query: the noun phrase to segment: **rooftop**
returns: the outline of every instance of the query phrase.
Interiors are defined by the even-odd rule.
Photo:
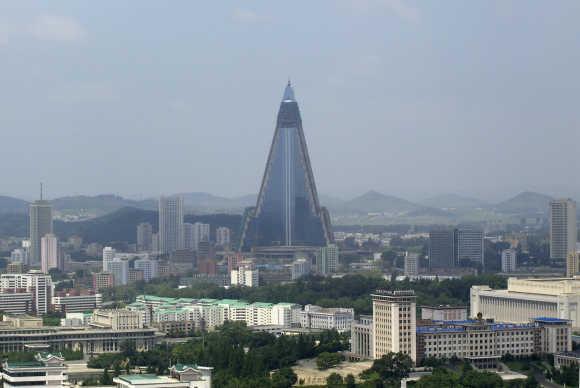
[[[150,384],[155,383],[173,383],[177,381],[171,377],[165,376],[159,376],[152,374],[132,374],[130,375],[123,375],[116,377],[119,379],[127,382],[134,385]]]
[[[39,361],[7,361],[6,364],[7,368],[17,369],[22,368],[31,368],[44,367],[43,363]]]

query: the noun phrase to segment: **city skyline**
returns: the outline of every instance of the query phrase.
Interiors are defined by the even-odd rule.
[[[0,21],[7,27],[0,32],[0,49],[6,59],[0,66],[5,88],[1,126],[9,144],[26,144],[30,158],[21,158],[21,147],[8,148],[0,157],[1,173],[12,182],[1,194],[33,198],[38,180],[48,182],[50,198],[71,194],[115,193],[143,197],[182,192],[201,191],[230,196],[252,193],[259,182],[273,117],[272,113],[280,82],[289,75],[300,88],[309,127],[308,140],[320,192],[349,197],[371,189],[411,199],[452,192],[490,199],[504,198],[527,189],[561,197],[580,197],[579,183],[562,175],[561,165],[579,166],[573,152],[561,152],[579,141],[578,118],[573,102],[580,87],[574,73],[580,63],[575,39],[579,6],[573,2],[560,2],[553,7],[485,2],[468,8],[434,2],[402,2],[399,8],[386,1],[343,1],[309,4],[308,14],[295,5],[250,3],[241,9],[234,3],[158,7],[142,1],[138,18],[103,1],[82,7],[66,2],[2,3]],[[209,30],[219,37],[220,47],[211,40]],[[76,171],[70,171],[70,160],[75,160]],[[124,30],[127,19],[135,29]],[[165,28],[144,28],[158,23]],[[319,22],[323,17],[327,22],[324,29]],[[497,184],[487,184],[490,175]],[[47,139],[55,140],[45,149]]]

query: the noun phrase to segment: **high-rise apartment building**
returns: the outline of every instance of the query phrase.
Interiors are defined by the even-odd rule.
[[[278,114],[275,133],[271,146],[256,206],[246,210],[241,238],[241,250],[248,251],[255,247],[286,246],[325,246],[332,242],[329,217],[326,209],[320,206],[305,139],[298,105],[295,98],[293,89],[289,82],[283,95]]]
[[[339,255],[339,247],[335,244],[327,244],[329,245],[320,248],[316,253],[316,268],[319,273],[325,275],[336,272],[338,267]]]
[[[173,196],[169,197],[161,197],[159,200],[159,247],[162,254],[169,254],[177,250],[182,249],[183,245],[183,220],[184,216],[183,199],[178,196]]]
[[[431,269],[446,269],[455,267],[461,262],[467,262],[484,265],[484,234],[482,230],[474,227],[464,226],[465,227],[442,229],[437,229],[430,231],[429,246],[429,264]]]
[[[404,262],[404,275],[407,276],[417,276],[419,272],[419,255],[415,253],[407,252],[406,251]]]
[[[158,277],[159,273],[158,268],[158,261],[153,259],[148,258],[139,259],[135,260],[134,265],[135,269],[143,271],[143,281],[148,282],[154,278]]]
[[[501,256],[501,262],[502,272],[507,273],[516,271],[517,265],[517,251],[511,247],[510,249],[506,249],[502,251]]]
[[[107,266],[103,268],[103,272],[108,272],[113,275],[114,286],[123,285],[127,285],[129,280],[129,265],[128,261],[118,257],[116,257],[111,260],[107,262]]]
[[[149,223],[140,223],[137,227],[137,252],[148,252],[152,251],[153,245],[153,226]]]
[[[196,249],[194,241],[194,225],[190,223],[184,223],[183,226],[184,241],[183,248],[184,249],[192,251],[195,251]]]
[[[579,258],[580,260],[579,254],[575,252],[572,252],[568,254],[568,255],[566,263],[566,275],[569,279],[573,277],[578,273],[579,269]]]
[[[373,358],[377,359],[390,352],[407,354],[415,363],[417,358],[416,349],[416,297],[413,290],[390,291],[382,290],[378,290],[372,295],[373,307]]]
[[[429,265],[431,269],[445,269],[454,267],[456,263],[456,255],[457,257],[456,248],[457,244],[456,239],[456,230],[452,228],[444,229],[431,230],[429,234]]]
[[[38,315],[46,314],[50,311],[51,301],[54,289],[51,277],[36,270],[25,274],[4,274],[0,275],[0,292],[13,292],[18,291],[27,292],[32,294],[32,311]]]
[[[566,262],[568,258],[576,260],[575,256],[572,258],[572,253],[576,254],[577,231],[576,214],[576,203],[570,199],[558,199],[550,202],[550,257],[552,261]],[[571,269],[577,268],[577,264],[571,263]],[[569,277],[575,274],[568,274]]]
[[[237,269],[233,269],[230,274],[231,276],[231,285],[234,286],[236,285],[250,287],[255,287],[259,286],[259,270],[255,268],[253,262],[249,261],[243,261],[239,263],[239,264]]]
[[[59,254],[58,240],[55,235],[51,234],[47,234],[41,238],[41,269],[43,273],[48,274],[51,269],[55,268],[62,271],[64,269],[64,265],[63,260],[60,259]]]
[[[197,222],[193,224],[193,240],[194,250],[198,252],[200,251],[200,244],[205,243],[210,243],[210,225],[205,223]]]
[[[102,265],[103,271],[107,271],[108,265],[108,263],[112,261],[116,254],[116,250],[114,248],[110,247],[104,247],[102,251]]]
[[[459,263],[468,261],[468,262],[484,265],[484,232],[480,229],[469,227],[461,227],[457,229],[457,258],[456,262]]]
[[[216,245],[217,245],[224,248],[228,248],[230,245],[230,235],[231,233],[229,228],[225,227],[218,227],[216,230],[216,237],[215,235]]]
[[[53,233],[52,205],[47,201],[43,200],[41,199],[33,202],[29,207],[29,229],[31,246],[30,247],[30,265],[38,265],[41,261],[41,240],[45,235]]]
[[[114,286],[114,281],[113,276],[111,273],[107,272],[99,272],[97,273],[93,273],[93,289],[97,292],[100,290],[112,287]]]
[[[28,256],[27,252],[23,249],[22,248],[18,248],[11,251],[10,260],[12,262],[16,262],[24,264],[28,264]]]

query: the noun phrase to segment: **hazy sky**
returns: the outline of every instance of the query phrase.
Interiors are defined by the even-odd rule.
[[[580,1],[569,1],[313,0],[295,1],[45,1],[5,0],[0,3],[0,129],[2,144],[0,155],[1,194],[33,198],[40,180],[46,182],[48,195],[113,193],[143,197],[163,193],[202,191],[229,196],[257,192],[273,132],[276,112],[287,78],[291,76],[301,108],[305,131],[319,192],[346,198],[372,189],[413,199],[451,191],[491,199],[501,199],[524,190],[535,190],[557,195],[580,196]]]

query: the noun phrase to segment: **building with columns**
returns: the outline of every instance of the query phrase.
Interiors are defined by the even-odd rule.
[[[526,279],[508,278],[508,288],[504,290],[495,290],[486,285],[480,285],[472,286],[470,293],[470,310],[471,316],[476,316],[480,312],[484,318],[491,318],[499,321],[517,323],[527,322],[536,317],[545,317],[565,319],[570,320],[573,329],[580,329],[580,275],[572,278],[530,278]]]

